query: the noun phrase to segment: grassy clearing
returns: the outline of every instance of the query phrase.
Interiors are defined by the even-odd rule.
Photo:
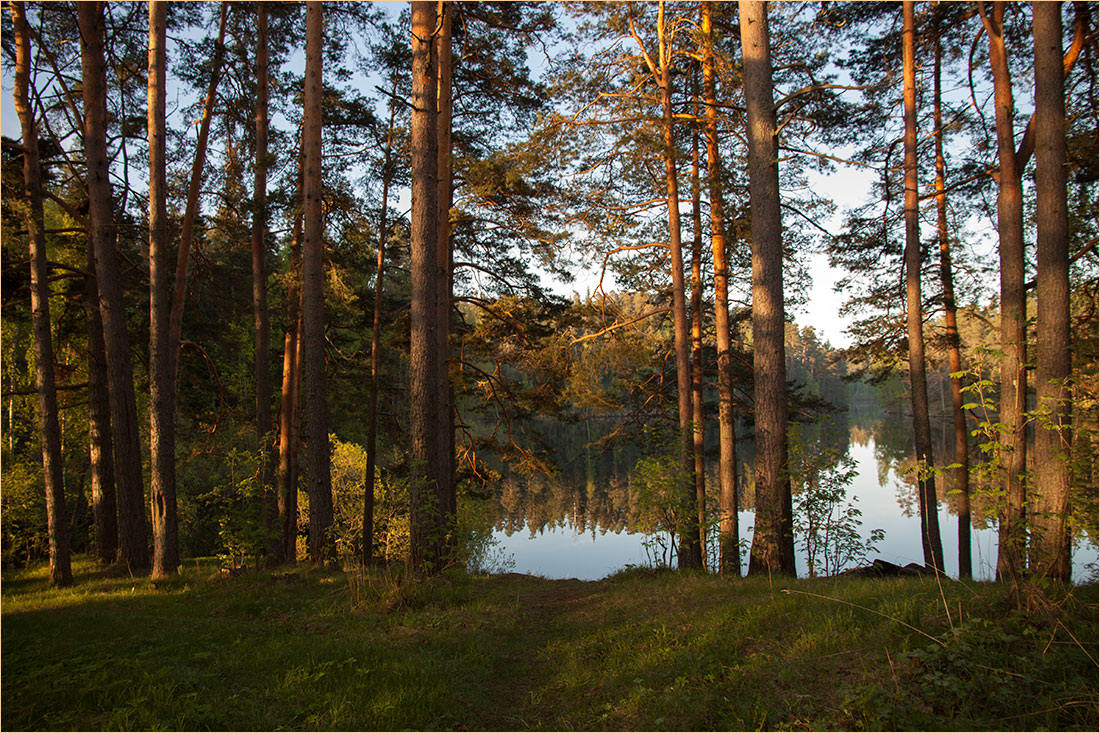
[[[1004,589],[996,585],[922,580],[729,580],[712,576],[634,570],[598,582],[554,581],[515,575],[484,577],[457,575],[414,586],[382,571],[351,575],[302,569],[222,579],[213,565],[189,562],[181,578],[154,586],[148,579],[106,578],[86,562],[76,564],[78,586],[67,590],[46,589],[44,568],[4,573],[2,581],[2,699],[0,723],[4,729],[631,729],[1097,729],[1097,587],[1082,587],[1061,600],[1059,612],[1030,618],[1010,612]]]

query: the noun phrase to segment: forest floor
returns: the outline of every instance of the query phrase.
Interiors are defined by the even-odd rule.
[[[187,561],[180,578],[155,584],[146,578],[110,577],[84,559],[75,565],[76,586],[48,590],[43,567],[2,574],[2,670],[0,728],[18,729],[435,730],[945,729],[1098,729],[1098,597],[1095,583],[1049,598],[1029,597],[1030,612],[1019,611],[1003,585],[922,579],[739,579],[633,569],[601,581],[549,580],[518,575],[476,576],[454,573],[427,583],[402,582],[398,574],[382,570],[346,573],[303,568],[222,577],[213,561]]]

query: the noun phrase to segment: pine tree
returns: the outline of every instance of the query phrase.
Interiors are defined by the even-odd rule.
[[[998,158],[997,228],[999,239],[1001,327],[1001,396],[999,421],[1007,426],[1002,453],[1003,475],[1002,480],[1007,503],[1000,514],[997,571],[999,579],[1018,579],[1026,569],[1026,489],[1024,481],[1026,470],[1026,323],[1025,262],[1023,232],[1023,196],[1020,172],[1017,168],[1015,142],[1013,128],[1014,106],[1011,80],[1004,34],[1005,1],[994,2],[990,8],[980,0],[978,6],[989,42],[989,53],[994,83],[995,117]]]
[[[754,0],[739,0],[747,123],[752,241],[753,285],[752,291],[755,428],[756,519],[749,568],[749,574],[795,573],[789,469],[787,462],[787,399],[782,260],[782,239],[775,110],[772,95],[772,75],[766,3]]]
[[[326,353],[324,328],[323,274],[324,252],[322,209],[322,190],[321,121],[323,31],[322,2],[315,0],[306,5],[306,65],[303,119],[303,183],[304,219],[302,309],[302,376],[305,392],[304,427],[309,439],[309,552],[311,561],[318,566],[335,562],[335,543],[330,531],[333,519],[328,410],[326,384]]]
[[[103,5],[99,1],[77,4],[78,20],[81,33],[81,59],[84,112],[84,143],[87,172],[86,180],[89,211],[88,235],[93,241],[107,364],[117,497],[119,544],[119,560],[133,572],[149,568],[149,555],[146,537],[141,451],[129,340],[116,249],[112,194],[108,174],[106,143],[106,83],[105,78]]]
[[[165,121],[166,37],[166,3],[154,1],[149,3],[148,79],[149,201],[150,335],[149,349],[151,482],[152,521],[154,537],[152,575],[157,578],[176,574],[179,560],[175,475],[174,386],[167,380],[171,373],[169,331],[170,305],[168,300],[170,267],[167,248]]]
[[[1070,513],[1070,419],[1066,381],[1070,374],[1071,358],[1070,323],[1069,238],[1066,187],[1066,144],[1065,99],[1062,62],[1061,2],[1033,4],[1035,76],[1035,132],[1037,231],[1037,342],[1036,399],[1039,416],[1035,432],[1035,488],[1031,511],[1030,571],[1037,576],[1070,581],[1070,534],[1067,521]]]
[[[914,0],[904,0],[903,5],[903,41],[902,45],[904,96],[905,200],[905,244],[906,300],[910,384],[918,473],[921,537],[925,566],[942,572],[944,568],[942,546],[939,528],[929,418],[922,310],[917,141],[915,36]]]
[[[22,128],[24,182],[27,198],[24,214],[28,234],[31,269],[31,302],[34,337],[35,369],[43,471],[45,487],[49,552],[49,582],[59,587],[72,584],[68,527],[64,485],[64,477],[52,341],[49,300],[50,292],[46,253],[44,216],[40,183],[38,132],[29,97],[30,55],[29,31],[23,2],[12,2],[11,9],[16,46],[16,70],[14,88],[14,103]]]

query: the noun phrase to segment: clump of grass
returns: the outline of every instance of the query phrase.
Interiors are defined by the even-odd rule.
[[[667,566],[661,565],[654,566],[650,565],[640,565],[628,564],[608,575],[605,579],[614,582],[619,582],[643,578],[651,578],[675,573],[676,572]]]
[[[386,611],[417,610],[431,604],[439,605],[446,602],[448,591],[455,586],[454,579],[462,575],[459,570],[432,577],[419,577],[411,573],[405,564],[361,566],[357,564],[345,570],[350,604],[352,609],[381,609]]]

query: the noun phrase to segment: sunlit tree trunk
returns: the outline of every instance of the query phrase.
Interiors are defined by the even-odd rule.
[[[12,2],[10,6],[16,45],[16,63],[13,100],[21,125],[23,145],[23,165],[26,194],[24,217],[28,233],[31,274],[31,300],[39,421],[46,503],[50,585],[65,586],[72,584],[67,515],[64,487],[64,475],[49,307],[49,277],[46,253],[44,217],[40,179],[37,127],[29,97],[30,59],[29,31],[23,2]]]
[[[286,331],[284,342],[278,425],[279,435],[276,480],[280,534],[283,545],[282,560],[293,565],[297,560],[298,478],[300,410],[299,408],[301,351],[301,285],[302,265],[301,250],[303,222],[302,200],[304,165],[301,147],[299,143],[297,186],[291,231],[289,270],[286,300]]]
[[[281,559],[288,564],[296,563],[297,513],[297,469],[299,445],[297,428],[300,363],[300,298],[302,215],[300,207],[293,219],[290,249],[290,269],[287,289],[286,316],[287,329],[284,339],[281,390],[278,418],[279,435],[278,452],[278,466],[276,474],[280,534],[283,545]],[[299,175],[299,193],[301,189],[301,179]]]
[[[719,405],[719,453],[720,516],[719,523],[720,572],[740,575],[740,559],[736,473],[736,439],[734,421],[731,342],[728,309],[728,264],[726,248],[722,176],[717,128],[718,116],[713,51],[714,38],[711,17],[711,2],[701,2],[701,29],[703,37],[703,76],[709,198],[715,289],[715,316]]]
[[[439,238],[437,103],[437,72],[432,51],[437,24],[436,2],[420,0],[412,3],[411,27],[412,61],[411,175],[412,197],[410,242],[411,254],[410,353],[409,359],[410,425],[412,472],[410,499],[411,565],[416,572],[439,572],[443,561],[445,540],[442,529],[443,508],[438,480],[440,460],[438,398],[439,377],[437,286]]]
[[[169,321],[170,317],[169,284],[170,262],[167,247],[167,210],[165,114],[166,76],[166,6],[165,2],[149,2],[149,21],[147,107],[147,130],[149,147],[149,239],[150,297],[150,352],[149,356],[151,483],[151,513],[154,539],[152,574],[154,578],[177,574],[179,562],[175,475],[174,390],[169,381]]]
[[[1016,157],[1013,128],[1014,103],[1003,29],[1006,2],[995,2],[990,10],[985,2],[978,2],[989,43],[990,61],[993,73],[995,113],[999,168],[997,173],[998,189],[997,215],[1000,259],[1001,338],[1002,343],[1000,421],[1007,428],[1000,438],[1004,445],[1001,456],[1003,467],[1002,485],[1005,491],[1006,503],[999,518],[997,574],[1002,579],[1016,579],[1026,570],[1026,491],[1024,480],[1026,469],[1026,355],[1025,264],[1023,234],[1023,203],[1020,171],[1016,170]]]
[[[391,101],[389,122],[383,164],[382,179],[383,185],[378,239],[371,349],[371,380],[369,394],[368,414],[366,470],[364,498],[362,562],[366,565],[373,563],[375,485],[377,445],[378,403],[378,383],[380,379],[382,312],[385,271],[386,242],[388,237],[388,199],[394,171],[392,156],[395,127],[396,104]],[[395,100],[398,87],[398,78],[395,74],[391,91]]]
[[[775,111],[772,93],[772,73],[765,1],[739,0],[740,25],[747,117],[753,278],[752,299],[753,314],[755,431],[756,519],[749,566],[749,574],[795,573],[789,469],[787,465],[787,412],[781,222]]]
[[[1036,393],[1039,416],[1035,432],[1035,490],[1031,518],[1031,571],[1037,576],[1068,582],[1071,574],[1070,536],[1067,522],[1070,511],[1070,420],[1069,395],[1065,382],[1071,373],[1069,283],[1068,220],[1066,189],[1066,144],[1065,97],[1062,61],[1061,2],[1033,3],[1033,25],[1035,68],[1035,138],[1037,213],[1037,354]]]
[[[435,36],[437,114],[436,127],[438,165],[437,174],[438,185],[437,202],[439,208],[438,223],[438,246],[436,258],[436,347],[440,363],[436,373],[439,422],[439,461],[436,481],[443,512],[444,529],[448,550],[452,547],[454,539],[454,524],[457,507],[455,476],[454,407],[449,371],[450,351],[449,345],[452,292],[452,259],[450,213],[452,198],[451,132],[452,120],[452,67],[451,32],[454,10],[452,2],[438,2],[438,31]]]
[[[149,555],[146,537],[142,459],[127,324],[116,252],[111,186],[109,181],[106,142],[106,97],[103,5],[97,1],[77,4],[81,43],[82,86],[84,107],[84,150],[87,167],[86,185],[89,205],[88,234],[94,245],[108,374],[118,516],[119,560],[131,570],[143,570],[149,568]]]
[[[903,27],[902,46],[904,97],[904,135],[905,241],[906,301],[911,404],[913,412],[915,448],[918,465],[918,485],[921,520],[921,537],[925,566],[942,571],[944,567],[942,545],[939,528],[930,431],[923,329],[919,227],[919,201],[918,180],[914,1],[906,0],[903,4]]]
[[[694,476],[695,470],[692,422],[693,413],[690,344],[690,326],[687,309],[682,246],[675,136],[675,122],[672,104],[671,40],[664,16],[665,4],[662,0],[658,7],[658,61],[651,70],[660,90],[663,119],[663,139],[669,233],[669,247],[671,264],[675,359],[676,363],[680,446],[680,461],[684,477],[680,491],[677,532],[679,536],[678,565],[682,570],[702,567],[702,555],[699,543],[698,514]]]
[[[323,294],[322,152],[321,146],[322,54],[323,31],[322,2],[315,0],[306,5],[306,57],[303,125],[304,174],[303,178],[304,224],[302,306],[302,375],[305,391],[304,423],[308,438],[309,551],[311,561],[317,565],[335,562],[335,541],[331,534],[333,518],[327,402]]]
[[[267,295],[266,247],[267,211],[266,197],[268,157],[268,20],[266,3],[260,2],[257,6],[256,72],[255,153],[253,199],[254,207],[251,236],[254,378],[257,448],[259,452],[262,511],[268,534],[266,548],[269,564],[279,564],[284,547],[277,528],[277,498],[273,488],[273,470],[276,458],[271,411],[272,390],[270,368],[270,320]]]
[[[173,574],[179,563],[178,534],[175,488],[175,438],[174,427],[178,381],[178,365],[187,282],[187,274],[212,111],[222,62],[224,38],[228,7],[222,2],[218,37],[215,48],[214,66],[205,101],[184,215],[175,271],[171,305],[165,304],[168,274],[165,230],[167,219],[163,206],[151,197],[150,206],[150,311],[153,324],[150,335],[151,355],[151,438],[153,461],[152,515],[154,550],[154,575]],[[161,178],[156,185],[165,191],[159,198],[167,196],[164,181],[163,100],[157,102],[150,96],[150,145],[160,149],[150,160],[151,178]],[[159,50],[153,48],[151,25],[150,66],[150,94],[164,95],[164,71],[153,67],[153,53],[158,54],[160,67],[165,65],[163,31],[159,32]],[[153,125],[159,125],[161,140],[154,145]],[[153,207],[161,207],[154,216]],[[153,237],[159,240],[154,248]],[[152,81],[155,74],[160,81]],[[158,103],[161,110],[153,109]]]
[[[691,314],[693,438],[693,452],[699,538],[703,563],[706,563],[705,465],[704,450],[705,446],[703,392],[702,291],[703,287],[701,274],[702,258],[701,201],[699,171],[699,142],[697,128],[692,135],[692,158],[691,177],[693,234],[691,268],[692,306]]]
[[[962,371],[961,346],[957,323],[957,309],[955,299],[947,214],[947,200],[945,191],[946,163],[943,148],[943,132],[941,78],[942,54],[940,29],[937,24],[934,41],[934,103],[933,122],[935,129],[935,181],[937,220],[937,234],[940,251],[940,272],[943,295],[944,318],[947,341],[949,372],[955,374]],[[970,578],[972,574],[971,543],[971,518],[969,492],[969,459],[967,430],[961,378],[951,376],[952,410],[954,433],[954,462],[958,467],[954,470],[958,524],[959,578]]]

